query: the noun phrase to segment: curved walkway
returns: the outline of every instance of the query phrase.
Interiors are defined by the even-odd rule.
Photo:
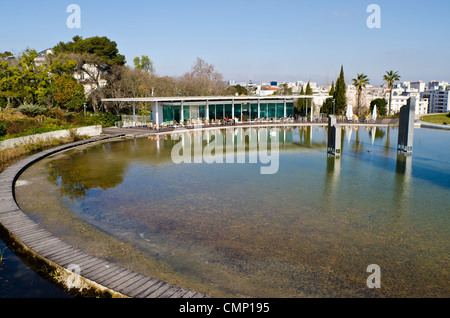
[[[28,157],[4,170],[0,175],[0,225],[15,242],[19,244],[33,256],[39,258],[45,262],[64,270],[70,277],[74,269],[80,269],[80,275],[89,286],[98,288],[102,290],[108,290],[119,296],[141,298],[204,298],[206,295],[185,289],[127,269],[88,254],[66,243],[41,227],[26,215],[17,205],[14,191],[15,183],[21,174],[30,166],[38,161],[55,153],[85,144],[123,136],[123,134],[115,134],[99,137],[68,144],[47,150]]]

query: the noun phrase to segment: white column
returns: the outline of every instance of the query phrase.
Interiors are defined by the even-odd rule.
[[[258,109],[258,119],[260,119],[260,99],[258,99],[258,107],[257,105]]]
[[[206,111],[205,116],[208,121],[209,121],[209,104],[207,99],[206,104]]]
[[[136,121],[135,106],[135,102],[133,102],[133,126],[136,126]]]
[[[181,103],[181,108],[180,121],[183,122],[184,122],[184,105],[182,100]]]
[[[231,119],[234,119],[235,118],[234,113],[234,98],[232,101],[232,114]]]
[[[286,99],[284,99],[284,116],[282,117],[286,118]]]

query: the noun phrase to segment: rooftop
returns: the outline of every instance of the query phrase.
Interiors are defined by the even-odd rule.
[[[195,101],[218,100],[245,100],[278,99],[286,99],[309,98],[328,98],[333,96],[321,95],[271,95],[269,96],[184,96],[162,97],[154,97],[132,98],[106,98],[101,100],[104,102],[160,102],[164,101],[168,102],[179,101]]]

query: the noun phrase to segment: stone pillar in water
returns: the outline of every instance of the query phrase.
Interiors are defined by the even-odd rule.
[[[333,155],[340,156],[341,152],[341,127],[336,122],[336,117],[333,115],[329,115],[328,122],[328,153]]]
[[[406,105],[402,106],[400,109],[399,127],[398,136],[398,144],[397,149],[406,152],[412,152],[413,148],[414,124],[415,109],[416,101],[416,97],[410,97]]]

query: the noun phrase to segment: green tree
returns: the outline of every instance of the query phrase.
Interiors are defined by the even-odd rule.
[[[321,109],[321,112],[327,114],[327,115],[332,114],[333,114],[333,98],[327,98],[324,102]],[[333,81],[328,95],[330,96],[334,96],[334,91],[335,93],[334,87],[334,83]]]
[[[335,102],[335,110],[337,114],[341,114],[345,111],[347,102],[346,97],[346,85],[344,75],[343,66],[341,66],[340,74],[337,80],[336,81],[334,93],[333,98],[334,96]]]
[[[387,107],[386,107],[388,103],[387,102],[384,98],[379,98],[371,101],[370,106],[370,110],[372,111],[375,105],[377,109],[377,114],[381,116],[385,116],[387,113]]]
[[[248,93],[246,88],[238,84],[231,87],[234,89],[232,89],[233,95],[237,93],[239,96],[242,95],[247,95]]]
[[[299,114],[305,114],[306,112],[306,100],[303,98],[299,98],[297,101],[297,109]],[[301,91],[299,95],[305,95],[305,93],[302,85]]]
[[[52,83],[52,92],[55,103],[55,106],[72,111],[78,111],[82,110],[82,105],[86,102],[83,85],[78,83],[74,77],[67,74],[61,75],[63,76],[54,75]]]
[[[366,74],[360,73],[362,74],[357,74],[357,77],[352,79],[353,83],[357,90],[357,108],[358,116],[361,116],[361,99],[362,89],[366,87],[367,84],[369,84],[369,80]]]
[[[391,108],[392,94],[394,83],[400,79],[400,76],[397,71],[395,72],[391,71],[387,71],[385,75],[383,76],[383,80],[387,83],[390,91],[389,96],[388,115],[392,114],[391,113]]]
[[[49,83],[48,68],[44,65],[36,66],[34,61],[37,56],[36,50],[27,49],[18,57],[16,63],[10,65],[5,61],[0,61],[0,95],[9,99],[16,99],[18,105],[27,104],[44,103],[47,96],[48,97],[50,81]]]
[[[68,43],[60,42],[52,49],[55,54],[64,54],[68,55],[70,59],[77,61],[76,71],[84,77],[84,83],[92,86],[92,90],[89,96],[95,113],[98,113],[100,100],[102,96],[101,87],[101,81],[111,70],[114,65],[125,65],[125,57],[119,53],[116,42],[112,41],[106,37],[99,37],[97,36],[84,39],[80,36],[76,36]]]
[[[293,94],[292,89],[293,88],[289,88],[287,83],[282,83],[284,84],[281,84],[278,91],[273,94],[274,95],[291,95]]]
[[[148,56],[144,56],[144,55],[140,57],[135,57],[133,61],[136,68],[146,71],[146,72],[155,73],[155,71],[153,63]]]
[[[310,82],[308,82],[306,87],[305,90],[305,95],[312,95],[312,90],[310,86]],[[312,112],[311,105],[312,107],[312,100],[310,99],[306,99],[306,105],[307,109],[306,110],[309,108]]]
[[[330,96],[334,96],[335,89],[333,80],[331,86],[329,93]]]

